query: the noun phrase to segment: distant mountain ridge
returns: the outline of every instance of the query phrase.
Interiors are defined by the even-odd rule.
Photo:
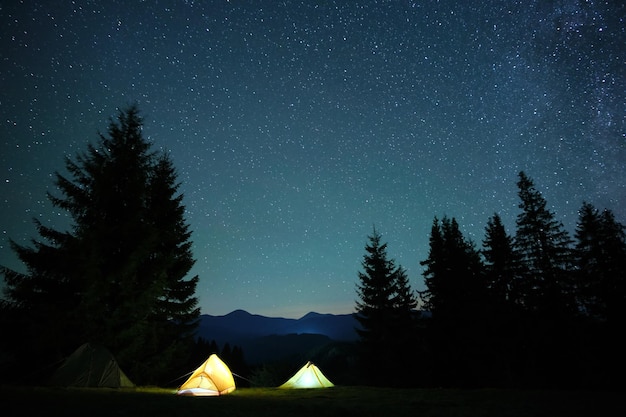
[[[254,337],[296,334],[317,334],[324,335],[333,340],[340,341],[353,341],[359,339],[356,329],[361,327],[352,314],[343,314],[339,315],[311,312],[299,319],[295,319],[276,317],[269,317],[250,313],[243,310],[236,310],[223,316],[201,315],[197,335],[207,340],[214,340],[218,343],[222,342],[232,342],[239,339],[248,339]]]
[[[196,335],[208,341],[214,340],[220,347],[227,343],[232,346],[237,345],[243,349],[246,359],[252,362],[259,362],[279,359],[290,355],[303,354],[305,350],[311,350],[333,342],[352,342],[357,340],[359,336],[356,330],[360,325],[353,314],[343,314],[339,315],[311,312],[299,319],[268,317],[247,312],[243,310],[236,310],[228,314],[220,316],[206,315],[201,315]]]

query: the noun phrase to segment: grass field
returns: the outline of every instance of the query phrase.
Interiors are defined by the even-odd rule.
[[[371,416],[393,417],[408,416],[428,417],[461,416],[492,417],[526,417],[530,416],[563,417],[582,416],[591,417],[621,415],[626,415],[622,393],[563,391],[472,390],[399,389],[360,387],[336,387],[328,389],[298,390],[282,390],[274,388],[241,388],[228,395],[220,397],[179,397],[173,389],[150,388],[140,388],[129,390],[41,388],[1,386],[0,391],[0,414],[4,416],[70,416],[91,417],[104,416],[195,417],[270,416],[274,417]]]

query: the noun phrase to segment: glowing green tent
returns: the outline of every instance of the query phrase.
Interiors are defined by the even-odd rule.
[[[298,372],[278,388],[290,389],[313,388],[326,388],[335,386],[323,374],[318,367],[309,361]]]

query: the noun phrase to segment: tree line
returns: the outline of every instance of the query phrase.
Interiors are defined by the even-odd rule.
[[[357,286],[356,317],[360,323],[356,368],[352,368],[354,349],[338,349],[331,361],[355,382],[391,386],[451,386],[604,387],[624,370],[622,330],[626,321],[626,241],[624,227],[611,212],[583,203],[573,239],[550,210],[531,179],[521,171],[518,182],[520,209],[514,234],[509,235],[497,213],[488,220],[481,248],[463,236],[456,218],[434,218],[430,234],[428,259],[422,261],[425,291],[413,292],[405,269],[388,256],[387,247],[376,228],[368,239]],[[194,263],[191,237],[174,164],[167,152],[155,152],[143,135],[143,121],[136,106],[131,106],[109,121],[107,131],[83,152],[65,160],[66,175],[55,173],[56,194],[47,194],[54,207],[66,211],[73,221],[69,231],[56,230],[34,219],[39,237],[24,245],[9,241],[26,272],[0,267],[5,282],[4,297],[0,302],[0,378],[7,382],[40,383],[71,352],[85,342],[102,344],[110,350],[135,384],[170,384],[218,348],[195,336],[200,312],[195,292],[199,277],[187,277]],[[241,348],[225,346],[221,353],[233,362],[235,372],[248,373]]]
[[[498,213],[488,219],[481,248],[463,236],[456,218],[434,218],[430,234],[428,258],[422,261],[425,290],[415,293],[409,287],[404,269],[389,259],[380,235],[376,230],[369,236],[358,284],[357,317],[364,329],[360,331],[362,366],[375,367],[379,376],[375,378],[385,384],[408,386],[605,388],[616,386],[625,368],[623,330],[626,323],[626,240],[624,227],[607,208],[601,211],[585,201],[582,205],[573,239],[556,218],[532,180],[521,171],[517,183],[520,209],[514,234],[508,234]]]

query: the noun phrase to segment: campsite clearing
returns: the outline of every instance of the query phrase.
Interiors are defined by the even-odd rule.
[[[443,417],[452,416],[509,417],[534,416],[566,417],[604,415],[626,415],[626,408],[620,393],[565,391],[490,390],[404,389],[338,386],[325,389],[288,390],[275,388],[238,388],[229,395],[214,397],[189,397],[176,395],[176,389],[148,388],[111,389],[105,388],[44,388],[0,386],[0,397],[3,416],[83,416],[144,415],[169,417],[196,415],[261,416],[283,417],[332,416],[395,416]]]

